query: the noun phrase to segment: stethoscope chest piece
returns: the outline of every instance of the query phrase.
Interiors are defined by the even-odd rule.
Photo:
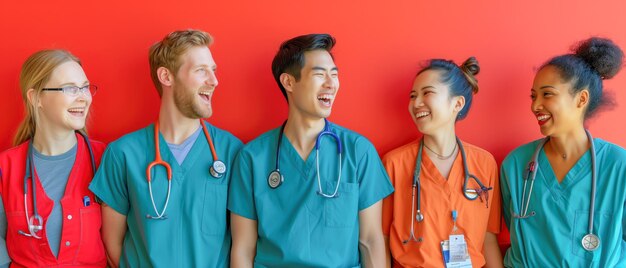
[[[581,241],[583,248],[587,251],[593,251],[600,247],[600,238],[594,234],[593,233],[589,233],[584,236]]]
[[[415,214],[415,218],[418,222],[422,222],[424,220],[424,216],[422,212],[421,214],[421,211],[417,211],[416,216]]]
[[[220,178],[225,174],[226,170],[226,166],[223,161],[217,160],[213,162],[211,167],[210,168],[210,174],[211,174],[213,178],[219,179]]]
[[[269,188],[275,189],[277,188],[283,183],[284,179],[282,175],[279,170],[275,170],[271,172],[268,177],[268,185],[271,187]]]

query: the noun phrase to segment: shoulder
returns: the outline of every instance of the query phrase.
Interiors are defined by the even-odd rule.
[[[111,153],[121,154],[132,153],[144,153],[146,147],[154,143],[153,139],[153,135],[149,132],[153,130],[153,124],[146,127],[124,135],[116,140],[110,143],[107,148],[107,151]]]
[[[364,149],[366,151],[375,150],[373,144],[364,136],[354,131],[339,125],[329,122],[330,126],[332,132],[335,133],[344,144],[344,147],[350,148],[354,148],[356,150]]]
[[[98,158],[102,157],[101,156],[104,152],[106,148],[106,144],[103,142],[95,140],[89,139],[88,141],[94,155]]]
[[[461,141],[462,144],[468,159],[471,158],[478,162],[482,164],[487,163],[491,164],[495,166],[497,164],[496,163],[495,159],[491,153],[484,149],[472,144],[468,143],[464,141]]]
[[[208,122],[203,120],[204,123],[210,131],[211,132],[215,134],[215,139],[223,140],[221,141],[224,142],[231,143],[240,146],[241,147],[243,144],[240,139],[239,139],[231,133],[225,130],[215,126]]]
[[[383,159],[383,163],[390,163],[403,160],[408,158],[413,160],[417,154],[419,147],[420,139],[417,139],[409,143],[396,148],[390,151],[384,155]]]
[[[541,138],[528,143],[522,145],[516,148],[507,155],[503,161],[502,165],[503,167],[516,164],[522,162],[520,163],[525,163],[531,160],[536,149],[538,145],[542,142],[544,138]]]
[[[626,166],[626,150],[620,146],[607,141],[603,140],[599,138],[594,138],[594,144],[596,148],[596,152],[598,155],[605,156],[604,158],[613,161],[622,165]]]
[[[28,148],[28,141],[25,142],[19,145],[13,147],[4,151],[0,152],[0,162],[4,162],[9,159],[18,156],[25,155]]]
[[[243,147],[241,151],[242,154],[247,153],[257,153],[261,151],[268,150],[273,150],[277,143],[280,128],[274,128],[260,135],[249,142],[245,145]]]

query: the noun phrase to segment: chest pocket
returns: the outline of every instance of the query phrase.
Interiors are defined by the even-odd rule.
[[[80,244],[77,257],[80,263],[87,264],[101,263],[104,264],[105,258],[104,246],[101,237],[101,230],[102,220],[100,203],[92,202],[90,206],[80,208],[80,229],[81,231]],[[63,241],[61,246],[64,246]]]
[[[594,224],[593,233],[600,238],[600,246],[597,250],[589,252],[584,249],[582,245],[582,238],[588,233],[589,215],[590,215],[588,211],[577,210],[575,215],[574,224],[572,232],[571,243],[573,254],[590,262],[600,258],[600,254],[604,251],[602,248],[607,246],[602,243],[607,240],[611,234],[611,230],[614,230],[613,214],[606,211],[595,211],[594,216]]]
[[[349,183],[341,182],[338,191],[338,196],[331,198],[324,198],[324,213],[326,227],[348,228],[353,227],[358,220],[358,215],[359,187],[358,183]],[[326,194],[332,194],[336,186],[336,182],[327,182],[327,187],[324,189]]]
[[[201,229],[204,234],[215,236],[224,236],[227,224],[226,220],[227,212],[226,206],[228,189],[227,184],[218,184],[207,182],[205,185],[205,192],[202,213],[202,225]]]

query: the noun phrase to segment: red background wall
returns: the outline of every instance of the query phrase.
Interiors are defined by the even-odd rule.
[[[281,41],[297,35],[314,32],[329,32],[339,40],[334,53],[340,71],[341,88],[330,119],[368,137],[382,154],[419,136],[407,111],[409,91],[416,71],[424,60],[435,57],[453,59],[458,63],[473,55],[482,65],[478,77],[481,88],[468,118],[457,124],[458,135],[463,139],[489,150],[499,162],[514,147],[541,136],[530,110],[529,91],[536,68],[550,57],[567,52],[573,42],[595,35],[609,37],[626,50],[626,2],[568,1],[564,4],[553,1],[434,1],[412,0],[368,1],[294,1],[290,0],[264,1],[149,1],[145,0],[75,1],[7,1],[0,3],[0,88],[2,103],[0,107],[0,151],[9,148],[13,134],[24,112],[18,85],[20,66],[31,53],[44,48],[66,48],[81,58],[88,77],[100,90],[94,100],[89,127],[92,138],[109,142],[130,131],[143,127],[156,119],[159,100],[150,79],[147,56],[149,46],[174,29],[196,28],[210,32],[217,40],[211,48],[218,66],[219,85],[213,99],[214,114],[210,122],[230,131],[246,142],[261,133],[278,126],[286,116],[286,104],[271,75],[270,62]],[[626,128],[623,117],[626,113],[626,70],[604,85],[614,93],[618,106],[587,123],[595,136],[626,146]]]

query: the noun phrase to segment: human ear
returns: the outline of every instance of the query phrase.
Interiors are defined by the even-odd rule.
[[[295,78],[291,75],[286,73],[282,73],[279,78],[279,80],[280,82],[287,92],[293,92],[293,86],[295,82]]]
[[[173,77],[171,73],[167,68],[163,67],[159,67],[157,70],[157,76],[159,80],[160,83],[165,86],[170,86],[172,85]]]
[[[587,106],[589,102],[589,97],[590,97],[588,89],[582,89],[577,95],[577,107],[579,108],[583,108]]]
[[[28,89],[26,94],[28,102],[33,108],[37,107],[41,107],[41,103],[38,98],[37,93],[33,88],[29,88],[31,89]]]

